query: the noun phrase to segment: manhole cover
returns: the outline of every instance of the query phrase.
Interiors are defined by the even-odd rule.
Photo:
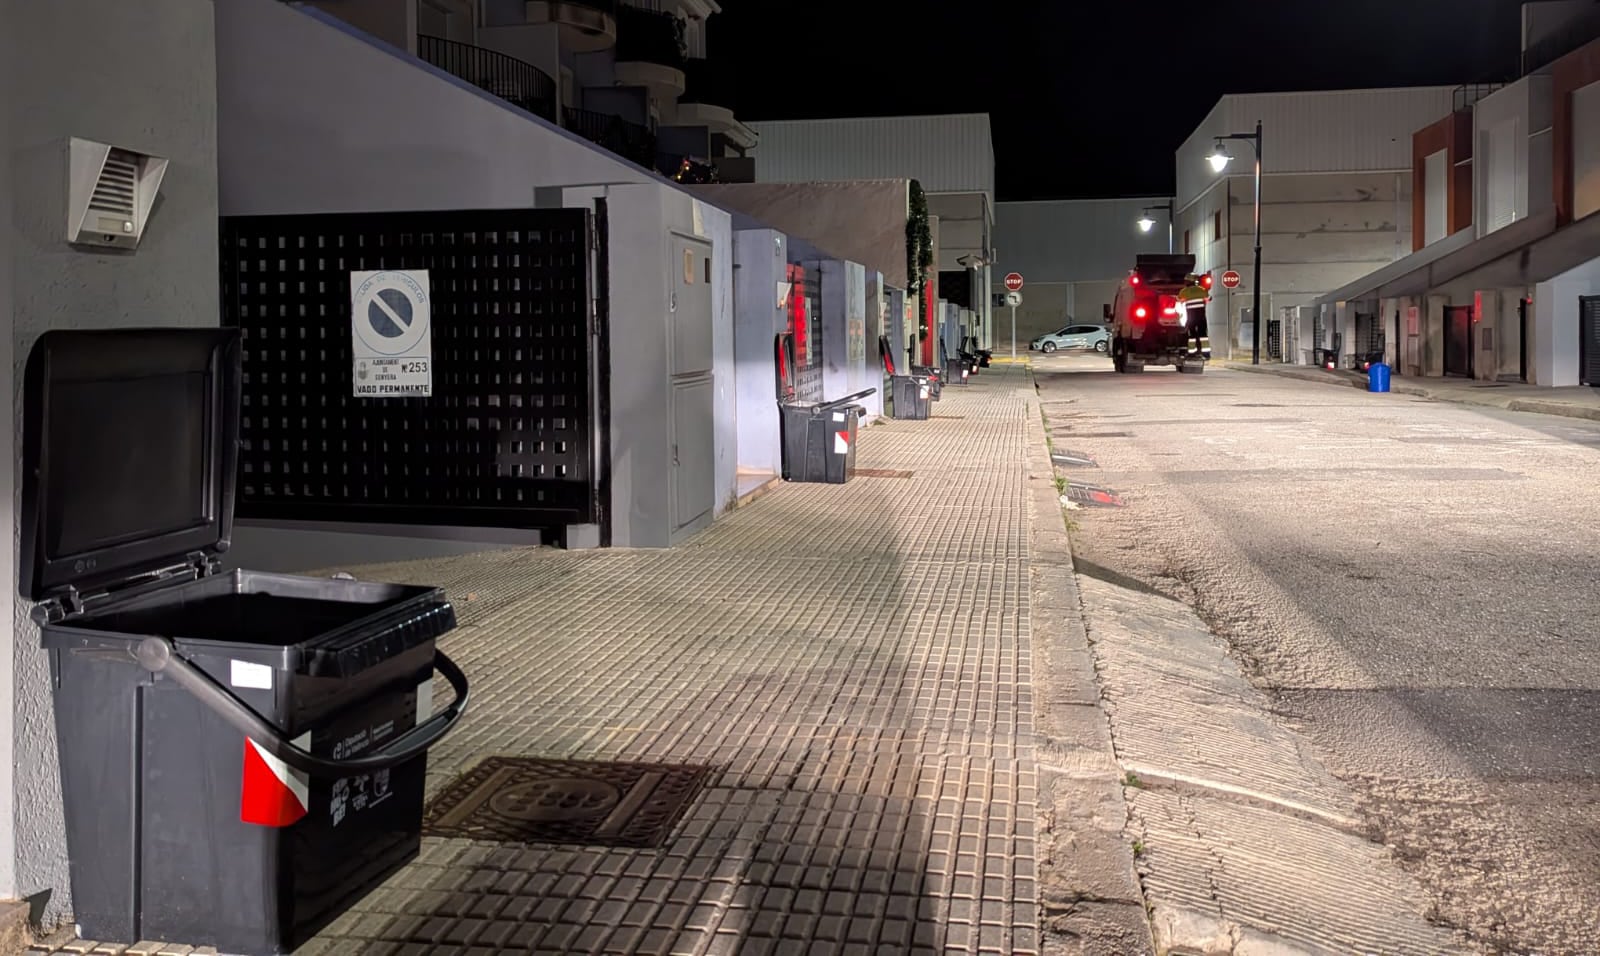
[[[1068,499],[1082,505],[1098,507],[1124,507],[1125,503],[1121,496],[1113,490],[1075,483],[1068,483],[1066,489],[1066,495]]]
[[[1086,452],[1071,450],[1058,450],[1051,453],[1052,462],[1059,465],[1081,467],[1098,467],[1096,461]]]
[[[883,469],[857,468],[853,474],[857,477],[895,479],[911,479],[915,474],[911,471]]]
[[[511,843],[546,843],[648,848],[661,847],[714,768],[702,766],[541,760],[535,758],[489,757],[457,779],[433,800],[424,817],[423,830],[426,835]]]

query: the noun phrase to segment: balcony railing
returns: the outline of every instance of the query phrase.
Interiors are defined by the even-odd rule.
[[[525,61],[494,51],[442,38],[424,35],[418,37],[418,56],[423,60],[516,106],[554,122],[558,120],[557,108],[558,98],[556,83],[549,75]]]
[[[1503,88],[1507,84],[1496,82],[1463,85],[1455,89],[1453,99],[1453,109],[1458,112],[1474,107],[1476,103]]]
[[[631,6],[621,6],[617,14],[618,33],[616,56],[617,61],[647,62],[682,70],[687,60],[687,51],[684,22],[671,13],[655,12]]]
[[[1523,51],[1522,58],[1522,74],[1527,75],[1544,67],[1600,37],[1600,6],[1595,6]]]
[[[563,125],[569,130],[645,168],[654,168],[657,162],[656,137],[648,128],[615,116],[581,109],[565,108],[563,112]]]

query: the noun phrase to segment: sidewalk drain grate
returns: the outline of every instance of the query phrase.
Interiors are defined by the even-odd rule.
[[[854,476],[858,477],[892,479],[911,479],[915,472],[902,470],[865,468],[857,468],[854,472]]]
[[[510,843],[541,843],[647,848],[662,846],[714,768],[705,766],[547,760],[515,757],[489,757],[454,781],[430,803],[423,822],[424,835]]]

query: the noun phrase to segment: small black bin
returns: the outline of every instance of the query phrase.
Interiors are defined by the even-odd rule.
[[[467,679],[434,645],[455,623],[454,609],[440,589],[218,569],[231,537],[239,411],[240,341],[232,329],[48,332],[35,345],[26,370],[21,592],[33,600],[51,665],[74,917],[80,937],[108,942],[172,941],[248,956],[289,953],[410,859],[419,848],[427,749],[454,726],[467,706]],[[431,691],[435,668],[451,683],[456,700],[435,714]]]
[[[782,475],[785,481],[815,483],[846,483],[855,471],[855,451],[859,420],[866,410],[853,402],[877,392],[874,387],[828,403],[779,403],[782,456]]]
[[[926,420],[930,417],[933,385],[929,377],[912,375],[895,375],[891,377],[893,417],[899,420]]]

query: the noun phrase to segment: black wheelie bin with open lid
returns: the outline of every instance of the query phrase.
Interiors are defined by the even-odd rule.
[[[410,859],[419,849],[427,749],[454,726],[466,708],[466,677],[434,644],[455,625],[454,609],[441,589],[219,569],[218,555],[230,547],[240,409],[240,339],[225,328],[47,332],[34,346],[26,368],[21,592],[33,601],[51,668],[74,916],[79,937],[107,942],[170,941],[252,956],[289,953]],[[431,691],[435,669],[451,684],[456,700],[434,714]]]

